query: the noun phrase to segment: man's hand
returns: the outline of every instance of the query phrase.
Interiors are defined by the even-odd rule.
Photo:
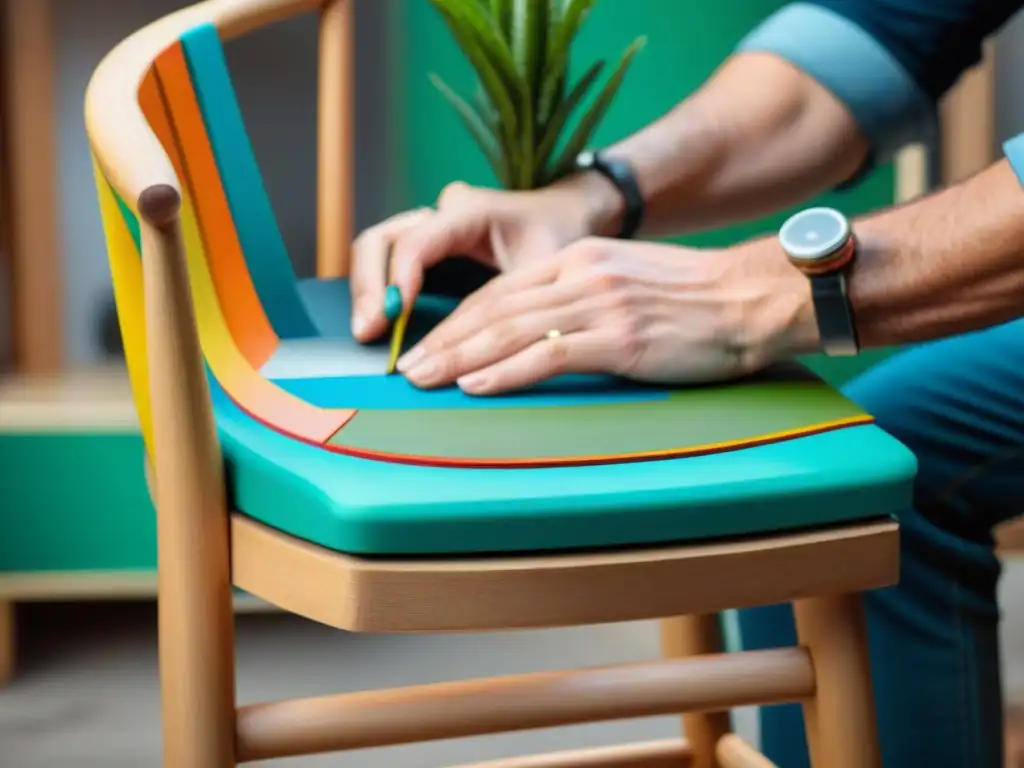
[[[509,192],[471,187],[460,183],[449,185],[441,195],[436,209],[423,209],[400,214],[364,232],[354,243],[351,282],[353,297],[352,331],[357,339],[364,342],[377,338],[388,328],[382,305],[387,284],[397,284],[407,307],[421,291],[425,269],[451,256],[468,256],[504,271],[515,265],[550,256],[567,244],[587,235],[600,233],[614,226],[621,204],[616,189],[596,174],[583,174],[539,191]]]
[[[552,257],[521,266],[501,276],[467,299],[454,313],[400,360],[399,369],[417,386],[428,388],[455,383],[471,394],[493,394],[527,387],[550,377],[570,373],[609,373],[650,382],[705,382],[747,375],[783,357],[815,350],[817,333],[808,280],[787,263],[774,237],[713,253],[659,244],[593,239],[579,240]]]

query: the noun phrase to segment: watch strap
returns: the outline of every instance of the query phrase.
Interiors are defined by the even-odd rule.
[[[859,343],[853,314],[847,291],[845,272],[836,272],[831,274],[810,276],[812,295],[823,350],[828,356],[835,357],[856,356],[859,352]]]
[[[621,227],[617,236],[622,239],[631,239],[639,230],[644,216],[644,202],[642,193],[631,165],[625,160],[608,157],[599,152],[587,151],[577,156],[575,166],[578,171],[592,170],[598,172],[617,188],[623,199],[625,204]]]

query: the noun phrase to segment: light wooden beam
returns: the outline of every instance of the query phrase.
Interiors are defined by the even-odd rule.
[[[354,177],[354,139],[355,123],[354,100],[354,0],[327,0],[321,13],[319,47],[317,239],[316,268],[318,278],[342,277],[348,273],[350,245],[353,239]]]
[[[3,5],[3,47],[5,136],[8,182],[13,318],[13,347],[16,367],[20,372],[37,375],[57,374],[63,366],[63,292],[57,186],[55,50],[51,0],[6,0]]]
[[[965,74],[944,100],[940,108],[942,183],[946,185],[957,183],[977,173],[995,161],[996,153],[995,118],[995,56],[994,47],[991,43],[986,46],[983,62]]]

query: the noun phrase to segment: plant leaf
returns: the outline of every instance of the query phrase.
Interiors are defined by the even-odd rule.
[[[553,78],[553,87],[547,85],[547,74],[551,67],[550,57],[553,39],[563,21],[567,0],[549,0],[548,17],[548,29],[546,45],[544,53],[544,61],[540,75],[538,103],[538,120],[540,125],[546,126],[552,117],[552,112],[565,96],[566,79],[569,66],[569,56],[567,52],[565,60],[561,65],[561,75]]]
[[[519,119],[520,155],[516,186],[525,189],[531,187],[535,176],[537,140],[536,108],[546,43],[548,22],[547,13],[549,0],[513,0],[512,33],[512,46],[517,72],[524,86],[521,98]]]
[[[565,0],[549,0],[548,15],[550,28],[553,28],[562,22],[565,4]]]
[[[503,38],[507,41],[511,39],[512,17],[512,0],[484,0],[489,2],[492,19]]]
[[[523,122],[522,107],[527,91],[524,81],[518,76],[512,52],[506,40],[502,38],[492,18],[474,2],[463,0],[431,0],[436,9],[442,14],[454,37],[475,70],[483,87],[499,114],[500,134],[510,178],[518,178],[521,163]]]
[[[482,85],[478,82],[477,86],[474,91],[473,100],[473,104],[477,113],[483,118],[496,137],[500,135],[497,111],[488,96]]]
[[[605,67],[605,62],[599,61],[592,65],[576,84],[565,99],[559,102],[554,114],[546,127],[537,155],[537,167],[539,171],[544,169],[557,145],[558,140],[568,120]]]
[[[461,12],[470,7],[479,10],[476,5],[466,6],[463,0],[431,0],[446,22],[453,36],[474,69],[482,87],[499,116],[500,135],[509,169],[517,166],[519,155],[519,126],[517,105],[521,102],[521,84],[518,80],[507,44],[497,35],[490,21],[482,16],[475,17]],[[489,52],[484,49],[484,40],[491,40]],[[506,65],[496,64],[494,60],[503,61]]]
[[[542,121],[551,113],[566,79],[571,45],[588,13],[597,0],[564,0],[558,24],[551,27],[548,37],[545,66],[542,81],[539,109]]]
[[[473,138],[481,148],[492,168],[496,177],[503,186],[508,186],[510,181],[505,163],[505,159],[499,139],[492,131],[485,118],[451,88],[435,73],[430,73],[429,78],[432,83],[448,101],[452,106]]]
[[[512,48],[518,74],[526,87],[527,95],[535,104],[539,89],[546,50],[548,30],[548,12],[549,0],[512,0],[513,9],[512,26]]]
[[[618,91],[635,55],[646,43],[646,38],[642,37],[635,40],[623,54],[616,69],[580,122],[575,131],[552,168],[547,180],[551,181],[560,178],[571,170],[576,157],[586,146],[593,132],[603,117]]]
[[[480,5],[464,0],[430,0],[433,4],[444,16],[454,37],[459,44],[468,55],[468,49],[475,48],[481,52],[492,65],[513,96],[518,96],[522,91],[523,82],[518,75],[512,52],[507,42],[501,35],[495,22]]]

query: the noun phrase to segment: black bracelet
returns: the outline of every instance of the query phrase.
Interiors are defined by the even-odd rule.
[[[605,157],[600,152],[586,151],[578,155],[575,162],[575,169],[580,172],[593,170],[601,174],[616,187],[624,199],[625,207],[622,223],[618,237],[622,239],[631,239],[641,227],[644,213],[644,199],[632,168],[625,160]]]

